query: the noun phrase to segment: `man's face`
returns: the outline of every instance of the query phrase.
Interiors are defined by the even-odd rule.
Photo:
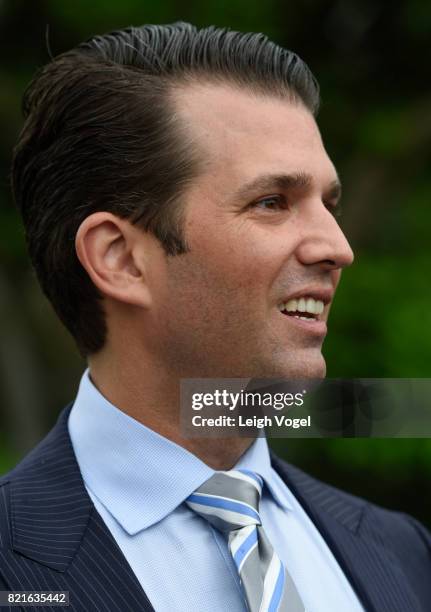
[[[143,341],[153,355],[182,377],[323,377],[326,369],[321,351],[330,304],[343,267],[352,263],[353,254],[331,211],[337,200],[337,174],[325,150],[315,120],[307,109],[288,101],[261,97],[226,85],[199,85],[186,87],[175,94],[178,111],[204,155],[205,169],[186,194],[185,236],[190,252],[176,257],[164,257],[154,274],[153,306],[148,314]],[[281,312],[285,303],[295,312]],[[297,312],[306,308],[317,312]]]

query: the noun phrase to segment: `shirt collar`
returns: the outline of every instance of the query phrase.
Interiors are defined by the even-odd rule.
[[[69,417],[68,426],[72,443],[85,484],[121,525],[129,535],[133,535],[159,521],[169,514],[203,483],[213,475],[215,471],[194,455],[182,447],[155,432],[117,408],[106,399],[93,384],[87,369],[82,376],[77,396]],[[277,488],[276,474],[271,466],[266,438],[258,438],[242,456],[235,467],[250,469],[260,474],[277,502],[285,508],[291,507]]]
[[[235,469],[242,468],[256,472],[262,477],[266,486],[263,491],[263,495],[270,493],[278,505],[287,510],[292,510],[293,508],[286,495],[286,486],[281,480],[271,465],[270,457],[266,438],[262,436],[257,438],[253,443],[241,457],[235,467]]]

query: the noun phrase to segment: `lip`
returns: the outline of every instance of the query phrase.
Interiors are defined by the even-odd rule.
[[[306,287],[301,289],[296,292],[289,295],[281,299],[278,304],[285,303],[292,299],[297,299],[305,296],[314,298],[315,300],[319,300],[323,302],[325,306],[331,302],[333,298],[334,294],[334,290],[331,288],[318,287],[314,286],[315,287]]]
[[[326,321],[318,319],[303,320],[289,315],[284,314],[279,310],[280,315],[286,318],[289,323],[306,332],[317,337],[325,337],[327,333],[327,328]]]
[[[297,299],[304,296],[311,297],[324,303],[325,308],[332,301],[334,294],[334,289],[330,287],[319,287],[314,285],[314,286],[305,287],[281,299],[277,304],[286,303],[292,299]],[[324,338],[327,333],[327,326],[326,321],[321,318],[325,311],[315,319],[303,320],[279,311],[281,315],[290,321],[290,324],[294,325],[298,328],[314,336]]]

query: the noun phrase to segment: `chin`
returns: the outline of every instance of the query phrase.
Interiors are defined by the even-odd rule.
[[[326,377],[326,363],[324,358],[320,351],[317,353],[299,356],[296,360],[289,359],[288,363],[280,364],[277,370],[280,374],[274,374],[274,377],[305,379],[321,379]]]
[[[285,351],[276,355],[272,355],[270,359],[263,360],[260,356],[256,355],[254,359],[239,361],[241,367],[230,367],[228,372],[218,373],[219,378],[248,378],[271,379],[279,378],[290,379],[321,379],[326,377],[326,362],[320,350],[312,350],[308,349],[299,351],[291,351],[286,355]],[[217,377],[213,372],[211,377]]]

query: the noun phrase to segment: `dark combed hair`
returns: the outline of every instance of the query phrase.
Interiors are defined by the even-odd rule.
[[[84,218],[97,211],[108,211],[156,235],[168,255],[180,255],[188,250],[183,230],[184,191],[199,172],[201,159],[186,130],[179,120],[170,95],[177,85],[193,82],[215,82],[230,83],[266,95],[282,97],[301,103],[315,115],[319,102],[318,84],[306,64],[295,54],[277,45],[260,33],[242,33],[214,27],[199,29],[187,23],[179,22],[168,25],[144,25],[97,36],[58,56],[37,73],[24,94],[23,111],[25,122],[14,151],[12,167],[12,188],[17,206],[22,215],[30,258],[42,288],[57,314],[74,338],[83,357],[96,353],[105,345],[107,330],[102,296],[78,260],[75,249],[75,234]]]

